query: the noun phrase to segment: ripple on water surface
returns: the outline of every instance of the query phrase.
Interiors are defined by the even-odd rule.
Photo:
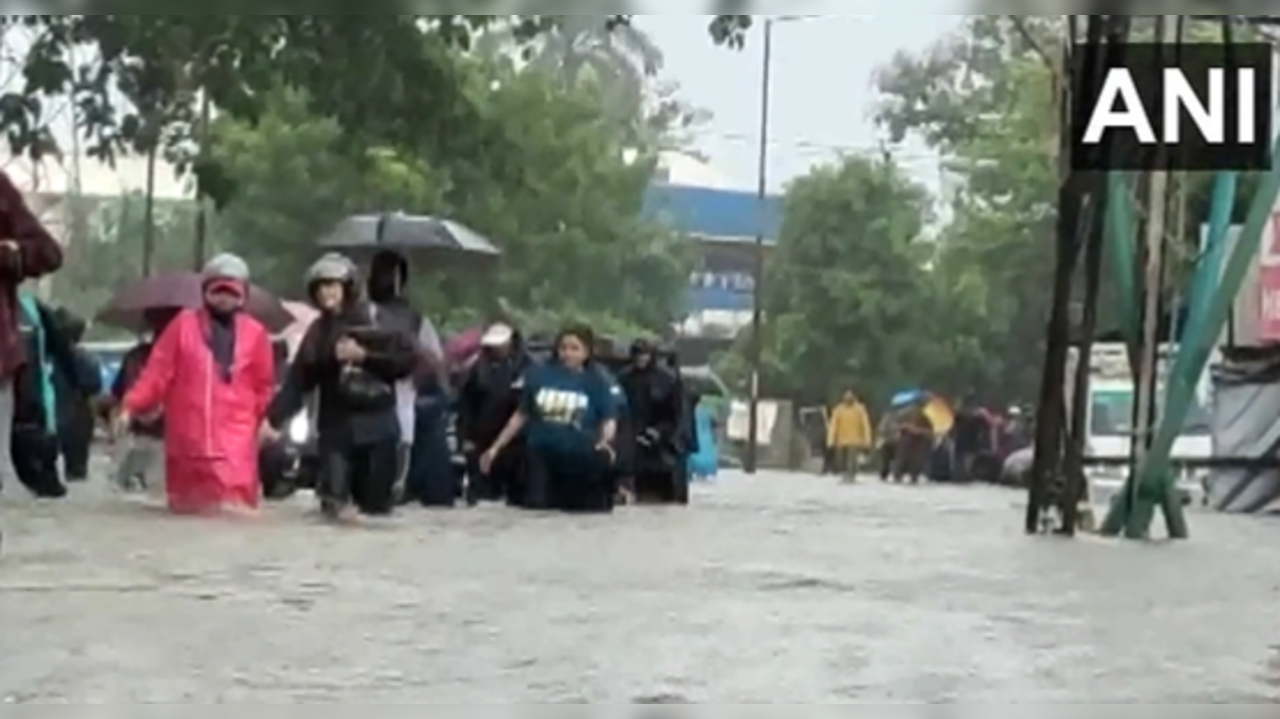
[[[337,529],[318,524],[303,503],[273,508],[255,521],[174,519],[83,487],[65,504],[43,505],[9,494],[0,510],[8,545],[0,566],[0,605],[6,650],[0,656],[0,694],[7,703],[1190,703],[1268,703],[1277,636],[1273,590],[1280,568],[1280,525],[1271,521],[1196,515],[1191,543],[1159,545],[1029,539],[1018,534],[1020,496],[989,488],[850,486],[804,476],[764,474],[699,489],[694,507],[629,509],[607,518],[527,516],[498,507],[450,512],[416,511],[369,529]]]

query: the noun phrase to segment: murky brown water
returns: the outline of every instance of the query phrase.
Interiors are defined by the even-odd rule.
[[[1280,520],[1195,516],[1190,544],[1150,545],[1024,538],[1017,495],[987,488],[840,486],[829,480],[775,474],[732,478],[698,493],[693,509],[629,509],[613,517],[576,520],[518,514],[497,508],[447,513],[412,512],[384,527],[346,531],[318,525],[298,506],[278,508],[259,521],[175,520],[90,490],[61,505],[37,506],[9,489],[0,516],[7,536],[0,564],[0,697],[11,703],[291,703],[442,704],[683,702],[688,703],[1262,703],[1270,701],[1264,668],[1280,631],[1274,584],[1280,575]]]

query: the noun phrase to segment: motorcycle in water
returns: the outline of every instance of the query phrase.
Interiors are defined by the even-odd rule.
[[[290,498],[300,489],[314,489],[318,472],[318,456],[313,425],[308,411],[304,410],[293,418],[280,439],[276,442],[265,444],[259,449],[259,473],[265,499],[279,501]]]

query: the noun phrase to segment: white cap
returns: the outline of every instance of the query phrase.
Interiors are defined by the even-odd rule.
[[[490,326],[483,334],[480,341],[483,347],[501,347],[510,343],[514,337],[514,331],[512,327],[503,323],[497,323]]]

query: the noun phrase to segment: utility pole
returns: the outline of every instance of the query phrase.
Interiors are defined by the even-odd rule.
[[[1135,402],[1130,473],[1134,474],[1146,465],[1157,421],[1156,398],[1159,387],[1161,338],[1160,333],[1165,277],[1166,233],[1169,204],[1170,175],[1165,153],[1159,152],[1159,165],[1149,174],[1145,204],[1144,262],[1143,301],[1135,383]],[[1169,47],[1176,29],[1177,16],[1160,16],[1155,17],[1155,35],[1158,44]],[[1136,495],[1142,481],[1130,481],[1130,507],[1136,504]]]
[[[763,309],[763,289],[765,270],[765,206],[767,202],[768,136],[770,125],[771,84],[774,19],[765,20],[760,92],[759,132],[757,180],[757,225],[753,261],[753,300],[751,321],[748,435],[743,467],[745,473],[752,474],[758,472],[760,436],[759,429],[761,394],[761,375],[764,348]]]

